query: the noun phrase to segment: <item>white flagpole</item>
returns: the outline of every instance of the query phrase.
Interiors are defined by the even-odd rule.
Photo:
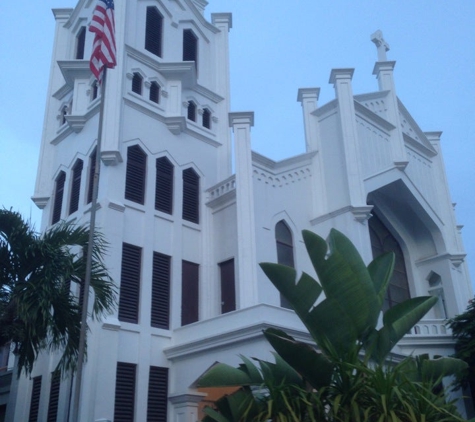
[[[92,201],[90,214],[89,238],[86,259],[86,274],[83,289],[83,299],[81,321],[81,327],[78,352],[77,371],[75,384],[71,422],[78,422],[83,368],[84,364],[85,350],[87,331],[87,319],[90,285],[92,269],[92,258],[93,252],[96,214],[99,182],[101,157],[101,147],[104,109],[105,101],[105,91],[107,67],[104,67],[101,85],[101,99],[98,134],[96,150],[96,158],[93,185]]]

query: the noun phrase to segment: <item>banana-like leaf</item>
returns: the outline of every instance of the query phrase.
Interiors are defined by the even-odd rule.
[[[432,308],[437,301],[437,297],[426,296],[409,299],[389,309],[383,316],[383,326],[371,339],[372,344],[368,345],[368,350],[371,350],[371,357],[381,364],[399,340],[410,331],[413,326]]]
[[[200,377],[197,383],[197,387],[219,387],[234,386],[257,385],[261,385],[263,381],[262,377],[258,371],[250,374],[241,368],[236,368],[226,364],[220,363],[216,363]]]
[[[297,341],[283,331],[270,328],[264,331],[264,335],[279,355],[307,381],[316,389],[327,386],[330,384],[334,366],[327,357],[317,351],[308,345]]]
[[[395,256],[392,252],[390,253],[386,253],[377,257],[370,263],[368,267],[368,271],[372,279],[375,291],[378,296],[379,309],[381,309],[388,286],[393,272],[395,261]]]
[[[251,420],[253,416],[258,413],[258,405],[254,396],[249,388],[242,388],[231,394],[221,397],[215,404],[216,409],[209,407],[205,407],[203,411],[207,415],[203,420],[203,422],[208,422],[212,421],[221,422],[233,422],[245,420]]]
[[[422,374],[423,380],[430,381],[435,381],[447,376],[456,375],[468,369],[468,364],[460,359],[449,357],[442,357],[437,359],[425,359],[422,363]]]

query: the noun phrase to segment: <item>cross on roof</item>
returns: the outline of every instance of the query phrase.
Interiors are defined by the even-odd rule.
[[[372,34],[371,37],[371,41],[376,45],[378,53],[378,61],[387,61],[387,58],[386,53],[390,48],[388,43],[384,40],[383,35],[381,30],[378,30]]]

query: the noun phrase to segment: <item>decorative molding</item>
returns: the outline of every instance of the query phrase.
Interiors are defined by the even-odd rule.
[[[395,167],[399,170],[404,171],[407,166],[409,163],[409,161],[394,161],[394,163]]]
[[[122,155],[121,157],[120,151],[114,150],[111,150],[107,151],[101,151],[101,159],[105,166],[114,166],[122,162],[123,162]]]
[[[363,224],[371,217],[371,212],[373,208],[372,204],[367,206],[365,206],[351,207],[351,211],[355,218],[355,220]]]
[[[73,131],[73,132],[78,133],[84,128],[86,122],[87,122],[88,118],[87,114],[83,115],[66,115],[65,118],[69,126]]]
[[[32,196],[31,198],[32,200],[39,209],[44,209],[44,208],[47,204],[50,198],[50,196]]]
[[[207,395],[207,393],[195,392],[197,393],[184,393],[172,395],[168,397],[168,400],[174,405],[181,404],[194,403],[198,403],[202,401]]]
[[[178,135],[184,131],[186,127],[186,118],[183,116],[173,116],[171,117],[166,117],[165,120],[165,124],[172,134],[177,135]]]
[[[116,318],[109,316],[107,316],[102,325],[102,328],[106,330],[115,331],[119,331],[121,327],[121,325],[120,321]]]
[[[126,208],[123,204],[110,201],[109,200],[108,207],[109,208],[119,212],[124,213]]]

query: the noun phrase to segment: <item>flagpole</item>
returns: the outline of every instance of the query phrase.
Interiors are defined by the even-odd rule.
[[[86,259],[86,273],[83,288],[83,298],[80,335],[78,351],[77,371],[73,401],[73,409],[71,422],[77,422],[78,420],[81,390],[83,367],[84,363],[87,330],[87,321],[89,294],[92,270],[92,263],[94,244],[95,227],[97,204],[100,169],[103,120],[105,101],[106,74],[107,68],[104,66],[101,84],[101,97],[98,134],[96,149],[96,156],[91,207],[90,214],[89,237]]]

